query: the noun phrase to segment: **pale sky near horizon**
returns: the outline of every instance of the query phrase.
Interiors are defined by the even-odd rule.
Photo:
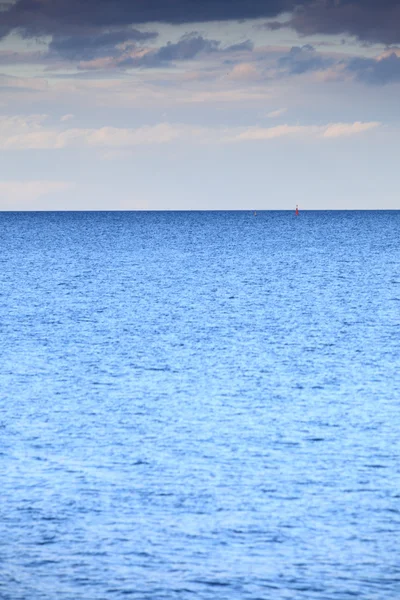
[[[134,0],[85,0],[19,0],[10,3],[0,0],[0,210],[131,210],[293,209],[297,203],[303,209],[400,209],[398,158],[400,154],[400,0],[383,0],[378,4],[367,0],[238,0],[198,3],[194,0],[178,0],[172,4],[151,0],[145,5]]]

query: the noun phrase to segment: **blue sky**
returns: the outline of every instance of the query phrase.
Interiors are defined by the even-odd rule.
[[[199,3],[181,0],[170,4],[155,0],[145,4],[133,1],[55,0],[21,0],[12,3],[0,2],[0,210],[225,209],[292,209],[297,204],[304,209],[360,209],[400,208],[398,179],[400,64],[400,10],[398,1],[326,0],[319,1],[263,0]]]

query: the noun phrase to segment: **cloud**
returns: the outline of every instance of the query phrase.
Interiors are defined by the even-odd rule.
[[[376,128],[380,126],[380,122],[355,122],[351,124],[345,123],[341,123],[331,124],[324,128],[323,134],[322,134],[324,138],[332,138],[345,137],[362,133]]]
[[[235,65],[228,75],[229,79],[238,80],[252,80],[258,77],[258,72],[256,68],[253,64],[249,63],[240,63]]]
[[[0,210],[29,210],[37,208],[36,201],[44,196],[51,194],[56,194],[70,189],[74,186],[70,182],[58,181],[42,181],[28,181],[24,182],[18,181],[0,181]]]
[[[252,40],[247,40],[242,42],[231,45],[224,49],[224,51],[229,53],[238,52],[251,52],[254,48],[254,44],[250,41]]]
[[[169,42],[166,46],[160,48],[155,55],[156,60],[162,62],[167,62],[175,60],[183,60],[192,59],[201,52],[205,52],[208,53],[217,51],[220,44],[218,41],[205,39],[201,35],[189,34],[184,36],[181,40],[176,43]]]
[[[289,136],[294,136],[300,134],[313,134],[318,132],[318,127],[280,125],[275,127],[267,128],[258,127],[250,128],[238,134],[232,138],[232,141],[262,141]]]
[[[294,137],[302,136],[320,138],[332,138],[347,137],[352,135],[356,135],[380,126],[379,122],[372,122],[366,123],[356,122],[354,123],[335,123],[322,126],[303,126],[299,125],[291,126],[286,124],[268,128],[256,127],[248,129],[239,133],[231,138],[231,142],[258,141],[264,141],[284,137]]]
[[[158,48],[124,48],[114,55],[80,63],[79,69],[106,69],[119,68],[124,69],[144,67],[150,68],[161,67],[165,67],[176,61],[185,61],[192,60],[200,55],[205,54],[248,52],[253,49],[253,44],[248,41],[222,48],[220,41],[205,38],[197,32],[186,33],[178,42],[169,42],[165,45]]]
[[[277,118],[281,116],[287,112],[287,108],[281,108],[269,112],[267,115],[268,118]]]
[[[346,70],[354,74],[358,80],[368,84],[379,85],[384,85],[392,83],[400,82],[400,57],[398,51],[391,51],[376,59],[356,57],[350,60],[346,66]]]
[[[22,116],[0,116],[0,141],[4,141],[8,137],[14,134],[21,134],[41,131],[48,116],[44,114],[32,114],[34,115]]]
[[[400,42],[400,5],[398,0],[315,0],[311,2],[298,2],[292,15],[285,23],[274,22],[265,25],[270,29],[278,29],[284,27],[290,27],[296,30],[299,34],[308,36],[318,34],[345,34],[354,36],[363,41],[374,43],[396,44]]]
[[[49,34],[74,32],[79,28],[89,28],[120,27],[128,25],[150,23],[169,23],[174,24],[274,17],[296,5],[296,0],[223,0],[203,2],[196,0],[176,0],[169,2],[162,0],[146,0],[145,2],[136,0],[84,0],[54,0],[50,2],[41,0],[18,0],[2,13],[2,23],[3,35],[14,29],[18,29],[27,37]]]
[[[146,126],[134,129],[128,128],[102,127],[97,129],[81,128],[61,129],[47,128],[44,124],[46,115],[33,115],[29,117],[0,117],[0,150],[21,150],[60,149],[72,147],[111,148],[120,148],[151,144],[163,144],[186,136],[194,136],[202,131],[197,128],[188,126],[172,125],[165,123],[152,126]]]
[[[186,93],[178,98],[178,102],[185,104],[208,103],[229,103],[256,102],[254,101],[263,102],[270,96],[263,88],[251,88],[247,87],[243,89],[224,90],[196,91]]]
[[[278,59],[278,66],[289,74],[296,75],[305,73],[311,71],[325,69],[332,65],[334,61],[330,58],[323,56],[317,52],[313,46],[308,44],[300,47],[296,46],[292,47],[286,55]]]
[[[26,37],[35,37],[47,35],[75,35],[79,32],[97,29],[103,31],[112,28],[122,28],[134,25],[157,23],[179,24],[218,21],[233,21],[249,19],[272,19],[288,12],[289,17],[285,24],[274,20],[266,25],[270,29],[277,29],[283,27],[291,27],[302,35],[327,34],[348,34],[367,42],[393,44],[400,43],[400,6],[398,0],[224,0],[201,2],[197,0],[176,0],[169,2],[162,0],[112,0],[45,0],[17,0],[13,3],[3,5],[0,24],[0,37],[7,35],[11,31],[16,30]]]
[[[60,57],[67,60],[91,60],[107,56],[120,56],[124,49],[127,45],[154,39],[159,35],[155,32],[142,32],[135,29],[120,29],[116,30],[103,32],[98,32],[70,35],[54,35],[49,45],[49,56]]]
[[[267,128],[257,127],[249,127],[211,128],[185,124],[162,123],[155,125],[136,128],[117,128],[113,127],[57,129],[45,127],[45,115],[33,115],[29,117],[0,117],[0,150],[28,150],[78,148],[90,148],[104,150],[121,149],[144,145],[157,145],[180,141],[191,143],[221,143],[263,141],[284,137],[302,136],[322,138],[336,138],[359,134],[378,127],[381,123],[375,122],[333,123],[322,126],[281,125]]]

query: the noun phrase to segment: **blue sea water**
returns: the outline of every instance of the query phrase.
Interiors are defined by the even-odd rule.
[[[109,600],[125,598],[160,600],[345,600],[354,598],[388,600],[400,598],[400,355],[400,212],[375,212],[277,212],[87,213],[0,213],[0,599],[5,600]]]

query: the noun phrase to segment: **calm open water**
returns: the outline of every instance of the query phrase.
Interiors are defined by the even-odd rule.
[[[153,600],[293,600],[400,599],[400,219],[400,212],[303,212],[299,218],[288,212],[140,213],[0,213],[0,329],[1,351],[0,396],[0,599],[5,600],[110,600],[128,597]]]

